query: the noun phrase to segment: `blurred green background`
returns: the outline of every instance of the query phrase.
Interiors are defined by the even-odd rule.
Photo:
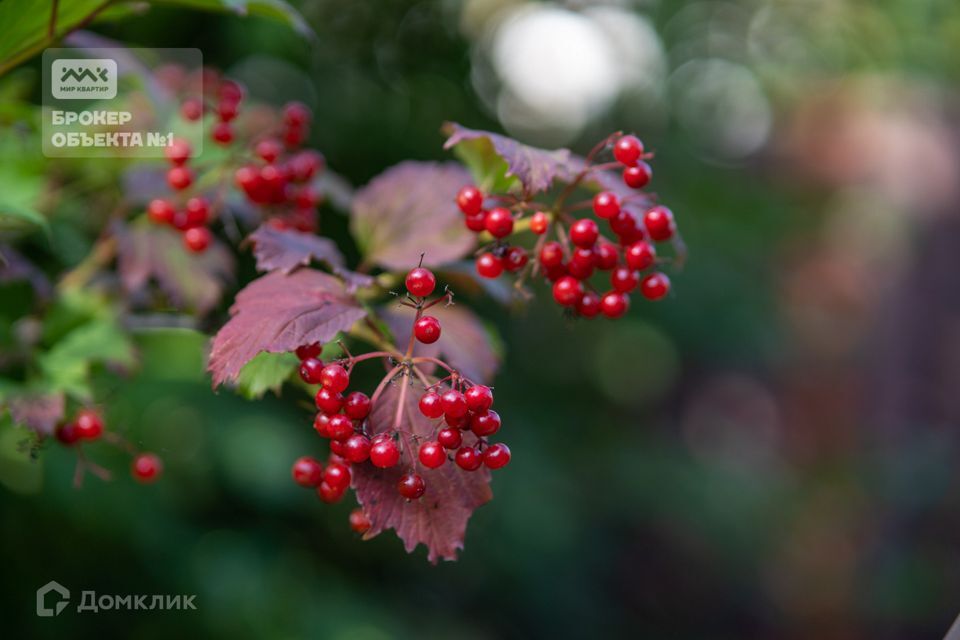
[[[137,339],[145,370],[126,384],[105,376],[99,389],[109,423],[166,459],[164,481],[142,488],[125,479],[72,489],[72,452],[52,446],[27,476],[0,458],[3,628],[10,637],[211,637],[368,639],[393,638],[942,638],[960,609],[960,439],[960,153],[956,86],[960,75],[960,5],[948,0],[526,3],[515,0],[415,2],[296,2],[318,37],[306,40],[269,21],[157,6],[119,22],[94,23],[92,31],[134,47],[200,47],[207,63],[241,79],[263,101],[303,100],[315,110],[312,141],[336,171],[357,186],[401,159],[445,159],[439,127],[445,119],[508,133],[528,143],[585,150],[613,129],[635,130],[656,153],[654,189],[676,214],[692,256],[667,302],[635,305],[623,322],[569,324],[544,300],[510,313],[481,298],[470,301],[504,336],[506,359],[495,388],[514,462],[493,479],[494,500],[473,515],[460,561],[430,566],[422,548],[408,557],[392,533],[361,543],[346,526],[352,500],[328,507],[288,479],[291,460],[320,448],[306,412],[285,398],[248,402],[228,392],[212,393],[202,370],[202,342],[187,332],[143,333]],[[35,589],[52,578],[78,593],[197,594],[198,610],[34,617]],[[40,70],[36,59],[0,80],[33,90]],[[34,251],[72,263],[86,248],[55,244]],[[324,230],[347,243],[345,218],[325,210]]]

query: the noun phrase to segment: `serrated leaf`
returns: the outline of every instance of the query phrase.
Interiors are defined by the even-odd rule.
[[[357,192],[353,202],[351,221],[351,229],[367,261],[390,269],[405,270],[417,265],[422,253],[424,265],[435,266],[464,257],[474,245],[475,237],[465,226],[455,203],[456,194],[462,186],[470,182],[470,176],[459,165],[408,161],[391,167]]]
[[[365,316],[366,312],[353,297],[348,294],[343,283],[333,276],[311,269],[300,269],[288,275],[278,271],[269,273],[253,281],[238,293],[230,312],[232,317],[214,337],[208,368],[213,375],[214,387],[236,378],[244,365],[261,352],[281,353],[294,351],[298,346],[315,342],[327,342]]]
[[[277,270],[288,273],[300,266],[308,266],[312,260],[323,262],[332,268],[342,268],[344,264],[344,257],[332,240],[309,233],[293,230],[279,230],[268,224],[263,224],[248,237],[254,244],[253,252],[256,259],[258,270],[263,271]]]
[[[295,355],[290,353],[275,353],[261,352],[246,364],[240,372],[236,382],[237,390],[248,399],[259,399],[269,390],[278,395],[283,384],[297,367],[299,361]]]
[[[41,393],[37,392],[25,392],[18,395],[11,395],[5,402],[9,410],[11,418],[14,424],[28,428],[46,436],[52,435],[58,422],[63,419],[65,408],[65,398],[62,392]]]
[[[426,469],[412,460],[421,440],[434,438],[437,430],[437,421],[427,419],[419,411],[417,405],[423,387],[409,385],[405,378],[385,389],[370,415],[368,425],[371,435],[392,430],[399,406],[401,419],[399,423],[401,455],[401,463],[389,469],[378,469],[369,462],[353,465],[352,484],[358,501],[372,523],[366,537],[372,537],[387,529],[394,529],[409,554],[421,543],[427,547],[428,560],[434,564],[440,559],[455,560],[459,549],[463,548],[467,523],[474,510],[493,498],[489,485],[490,473],[484,468],[469,473],[449,462],[437,469]],[[415,466],[424,479],[427,489],[420,499],[409,502],[397,493],[397,484],[404,471]],[[476,442],[475,436],[467,430],[464,434],[464,443],[470,445]]]

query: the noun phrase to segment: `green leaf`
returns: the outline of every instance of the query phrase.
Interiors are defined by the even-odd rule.
[[[126,334],[112,321],[94,320],[72,330],[46,353],[38,358],[38,363],[49,388],[63,391],[74,397],[85,400],[90,398],[91,394],[88,381],[91,365],[95,363],[108,363],[126,367],[132,366],[135,361],[132,344]]]
[[[0,484],[13,492],[27,494],[39,493],[42,487],[43,475],[42,458],[36,459],[32,456],[31,443],[35,441],[26,430],[20,429],[13,426],[9,419],[0,417]]]
[[[486,138],[479,138],[461,142],[454,147],[454,153],[468,169],[476,185],[486,193],[506,193],[518,187],[519,181],[516,176],[508,175],[509,167],[507,163],[495,150],[490,140]]]
[[[241,371],[237,379],[237,389],[246,399],[257,399],[261,397],[269,390],[278,395],[283,383],[295,369],[299,361],[293,353],[279,353],[261,352],[246,364]]]
[[[228,12],[243,16],[248,15],[262,17],[276,21],[292,29],[303,36],[315,36],[314,32],[300,13],[288,3],[282,0],[153,0],[155,4],[175,5],[204,10]]]
[[[0,230],[5,229],[15,229],[24,225],[41,227],[45,232],[49,233],[49,226],[47,220],[43,215],[31,208],[17,205],[12,203],[0,201]]]

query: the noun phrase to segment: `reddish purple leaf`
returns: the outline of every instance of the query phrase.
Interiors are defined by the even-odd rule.
[[[365,536],[372,537],[387,529],[394,529],[409,554],[421,543],[427,546],[428,560],[434,564],[440,559],[455,560],[459,549],[463,548],[467,523],[474,510],[493,498],[489,485],[490,475],[486,468],[468,473],[449,461],[437,469],[427,469],[418,464],[418,472],[426,483],[426,492],[419,500],[408,501],[400,496],[397,490],[397,481],[413,464],[411,453],[415,456],[419,444],[408,434],[414,434],[421,440],[434,438],[437,428],[437,421],[427,419],[419,412],[417,404],[423,389],[419,382],[411,385],[404,377],[386,389],[374,407],[369,419],[369,427],[373,435],[393,429],[398,407],[401,407],[399,428],[402,454],[400,464],[390,469],[378,469],[368,462],[353,465],[353,486],[358,501],[373,525]],[[471,432],[464,432],[464,443],[472,444],[477,441]]]
[[[234,261],[230,252],[222,243],[216,240],[201,254],[190,253],[183,245],[181,235],[172,229],[147,223],[140,223],[121,228],[117,231],[118,249],[118,271],[125,290],[131,294],[140,294],[151,280],[156,281],[160,289],[177,306],[194,309],[204,315],[219,303],[225,284],[233,279]]]
[[[214,337],[208,367],[213,376],[214,387],[236,378],[243,366],[260,352],[291,352],[301,345],[330,341],[341,331],[346,331],[367,314],[352,296],[348,295],[342,282],[333,276],[311,269],[300,269],[288,275],[278,271],[271,272],[253,281],[238,293],[230,312],[232,317]]]
[[[471,181],[469,174],[457,164],[407,161],[391,167],[357,192],[353,202],[351,221],[351,229],[368,262],[375,263],[389,269],[404,270],[416,266],[424,253],[424,265],[435,266],[461,258],[469,252],[475,243],[475,237],[464,225],[462,215],[456,207],[455,198],[460,188]]]
[[[429,345],[416,342],[414,350],[414,356],[442,356],[447,363],[473,381],[486,383],[492,380],[500,364],[500,356],[489,334],[479,317],[469,309],[458,305],[446,307],[442,303],[429,309],[425,314],[437,317],[441,324],[441,335],[438,341]],[[399,347],[404,348],[411,333],[415,315],[411,309],[392,306],[383,309],[381,316],[393,333]]]
[[[546,150],[525,145],[505,136],[485,131],[468,129],[456,123],[446,123],[443,130],[449,136],[444,145],[444,149],[449,149],[464,141],[480,139],[487,139],[497,154],[506,162],[508,169],[506,176],[516,176],[520,181],[526,194],[531,195],[548,190],[555,180],[571,181],[583,167],[583,159],[571,153],[569,149]]]
[[[257,262],[257,268],[262,271],[279,270],[287,274],[300,266],[308,266],[312,260],[326,263],[332,269],[343,268],[344,258],[334,242],[327,238],[295,230],[279,230],[268,224],[259,227],[249,238],[254,244],[253,252]]]
[[[53,434],[57,424],[63,418],[65,409],[65,401],[64,394],[60,392],[46,394],[31,394],[13,397],[7,402],[13,423],[25,426],[35,431],[39,434],[48,436]]]

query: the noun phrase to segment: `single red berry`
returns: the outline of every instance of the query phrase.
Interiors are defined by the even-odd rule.
[[[307,125],[293,126],[295,125],[287,125],[282,137],[285,145],[291,149],[298,147],[307,139],[308,129]]]
[[[338,502],[343,496],[346,490],[346,487],[333,486],[324,480],[317,488],[317,495],[322,501],[328,504],[332,504]]]
[[[617,215],[620,211],[620,205],[618,197],[613,193],[606,190],[595,195],[593,201],[593,208],[594,212],[599,218],[610,219]]]
[[[612,319],[621,317],[627,311],[629,304],[629,299],[625,294],[614,291],[610,291],[603,295],[600,301],[600,310],[605,316]]]
[[[492,406],[494,398],[492,391],[488,386],[478,384],[471,387],[465,392],[464,396],[469,410],[479,412],[487,410]]]
[[[439,468],[446,460],[446,452],[439,442],[429,441],[420,445],[419,452],[419,459],[422,464],[428,468],[432,469]]]
[[[395,441],[391,438],[387,436],[380,436],[373,440],[369,454],[369,458],[372,464],[379,468],[389,468],[394,466],[399,462],[400,456],[400,451]]]
[[[351,479],[351,473],[349,467],[344,464],[334,462],[327,465],[323,473],[323,481],[332,487],[340,488],[344,489],[349,486]]]
[[[551,241],[545,243],[541,248],[538,259],[541,265],[546,268],[557,267],[563,263],[564,256],[562,246],[557,242]]]
[[[408,272],[405,281],[406,287],[409,293],[416,297],[425,297],[430,295],[434,290],[436,286],[436,279],[433,273],[428,269],[422,267],[418,267]]]
[[[103,431],[103,424],[102,420],[98,414],[91,410],[84,409],[78,412],[74,421],[74,427],[78,438],[89,440],[99,438]]]
[[[573,252],[570,260],[567,266],[567,269],[570,275],[579,280],[584,280],[589,278],[593,274],[595,259],[593,249],[578,247]]]
[[[457,450],[455,457],[456,464],[461,468],[468,471],[475,471],[482,465],[482,456],[476,448],[471,446],[464,446]]]
[[[491,253],[487,252],[478,257],[476,261],[476,268],[479,275],[486,278],[497,278],[503,273],[503,265],[500,259]]]
[[[642,188],[648,184],[652,177],[652,170],[648,164],[640,160],[636,166],[630,166],[625,168],[622,175],[625,184],[632,188],[638,189]]]
[[[315,174],[325,166],[325,160],[322,154],[314,150],[308,149],[297,153],[290,159],[288,165],[290,169],[291,179],[297,182],[305,182],[313,178]]]
[[[636,218],[631,212],[624,210],[609,221],[611,229],[624,242],[628,241],[638,235],[642,235]]]
[[[647,299],[653,301],[661,299],[667,295],[670,289],[670,280],[665,274],[658,272],[645,276],[640,285],[641,294]]]
[[[186,211],[176,211],[171,222],[171,226],[172,226],[179,231],[185,231],[190,228],[188,217]]]
[[[161,460],[156,454],[144,452],[134,457],[131,466],[131,473],[134,478],[142,483],[151,483],[157,480],[160,476],[163,469],[163,465]]]
[[[544,277],[551,282],[555,282],[564,276],[568,274],[567,268],[562,264],[555,266],[545,267],[542,269]]]
[[[371,400],[365,393],[358,391],[354,391],[346,396],[343,408],[345,414],[353,420],[362,420],[368,416],[371,410]]]
[[[167,182],[170,187],[175,190],[181,190],[185,189],[191,185],[193,181],[193,173],[188,167],[182,166],[176,166],[169,169],[166,176]]]
[[[209,214],[209,205],[206,199],[202,197],[193,197],[188,200],[185,207],[186,215],[186,223],[189,228],[202,226],[207,223]]]
[[[475,413],[471,419],[470,429],[479,437],[483,437],[491,435],[497,432],[501,426],[501,420],[498,413],[492,410]]]
[[[487,448],[483,453],[483,461],[484,465],[493,470],[502,468],[510,462],[511,454],[509,447],[501,443],[496,443]]]
[[[530,230],[535,234],[540,235],[546,232],[549,225],[549,217],[545,212],[539,211],[534,213],[530,220]]]
[[[570,239],[573,244],[579,247],[587,248],[592,247],[598,238],[599,232],[596,222],[592,219],[588,218],[584,218],[578,220],[571,225],[569,233]]]
[[[258,142],[255,149],[256,154],[267,163],[272,163],[280,156],[283,151],[283,147],[279,141],[273,138],[267,138]]]
[[[468,406],[465,398],[463,394],[456,390],[450,389],[445,392],[441,395],[441,399],[444,415],[456,418],[465,416],[468,410]]]
[[[485,228],[492,235],[497,238],[503,238],[511,234],[513,230],[514,224],[513,216],[509,210],[501,207],[497,207],[487,212],[485,220]]]
[[[234,175],[234,181],[236,185],[242,189],[249,195],[259,189],[260,183],[259,171],[255,167],[249,166],[244,166],[237,169]]]
[[[243,99],[244,91],[240,84],[232,80],[227,79],[222,81],[219,85],[217,93],[220,99],[235,102],[239,102]]]
[[[675,225],[672,212],[666,207],[659,205],[646,211],[644,215],[644,224],[650,237],[656,241],[661,241],[669,239],[675,233]]]
[[[335,392],[330,389],[322,386],[317,392],[315,396],[315,403],[318,409],[329,415],[336,414],[341,410],[344,400],[340,392]]]
[[[296,483],[303,487],[316,487],[324,480],[324,470],[322,464],[314,458],[309,456],[304,456],[295,461],[292,468],[292,475]]]
[[[315,190],[309,185],[305,185],[293,191],[293,203],[298,209],[305,210],[314,209],[319,202],[319,197]]]
[[[466,215],[475,215],[481,212],[482,209],[484,196],[482,192],[474,186],[468,185],[461,188],[456,197],[457,207]]]
[[[448,427],[460,429],[465,429],[469,428],[469,422],[470,414],[465,414],[461,416],[447,415],[444,416],[444,421]]]
[[[425,416],[432,419],[440,418],[444,413],[442,402],[439,394],[432,392],[427,392],[419,399],[419,408],[421,413]]]
[[[593,258],[594,256],[594,266],[601,270],[609,270],[614,268],[617,264],[619,260],[619,253],[617,247],[611,243],[607,242],[600,242],[594,249]]]
[[[153,199],[148,205],[147,212],[150,219],[154,222],[160,224],[171,224],[174,218],[175,210],[172,204],[168,201],[164,199]]]
[[[228,99],[221,99],[218,103],[216,107],[217,116],[221,123],[227,123],[235,119],[239,111],[239,101]]]
[[[322,353],[323,345],[318,342],[306,345],[302,345],[295,350],[296,355],[301,361],[310,358],[319,358]]]
[[[414,500],[420,498],[424,493],[426,488],[424,480],[418,474],[412,473],[407,473],[400,478],[397,485],[397,489],[401,496],[409,500]]]
[[[312,357],[302,360],[299,370],[299,374],[303,381],[309,384],[320,384],[321,380],[321,374],[324,364],[318,359]]]
[[[56,431],[56,437],[61,443],[68,446],[73,444],[79,440],[80,436],[77,432],[76,427],[74,423],[66,423],[58,427]]]
[[[344,457],[349,461],[353,463],[361,463],[365,461],[369,458],[371,447],[371,442],[365,435],[359,434],[355,434],[344,440]]]
[[[211,136],[214,141],[222,145],[226,145],[232,142],[233,138],[233,131],[231,125],[227,122],[218,122],[213,128]]]
[[[307,106],[299,102],[290,102],[283,107],[283,122],[289,126],[298,127],[306,125],[311,119],[311,111]]]
[[[329,427],[330,415],[322,411],[316,414],[314,421],[314,428],[320,437],[330,438],[330,434],[328,428]]]
[[[639,139],[632,135],[626,135],[619,138],[614,146],[613,153],[616,160],[626,166],[635,166],[643,153],[643,146]]]
[[[184,101],[181,106],[180,113],[183,118],[188,121],[196,121],[202,118],[204,110],[203,104],[199,99],[191,98]]]
[[[354,426],[352,420],[344,414],[336,414],[330,416],[327,430],[332,440],[345,440],[354,434]]]
[[[265,190],[269,193],[270,199],[275,202],[281,202],[285,200],[285,196],[287,181],[287,175],[284,168],[274,165],[264,165],[259,172],[259,176]]]
[[[465,225],[470,230],[478,233],[486,229],[486,213],[482,211],[476,214],[470,214],[465,216]]]
[[[600,313],[601,307],[601,302],[600,298],[596,293],[587,291],[583,294],[575,306],[577,311],[582,317],[590,318],[594,317]]]
[[[186,248],[195,253],[201,253],[207,249],[212,239],[212,235],[209,229],[205,227],[194,227],[188,229],[184,232],[183,239]]]
[[[371,528],[372,524],[368,516],[364,513],[362,509],[358,507],[352,510],[349,516],[349,525],[354,532],[358,534],[364,534]]]
[[[580,281],[572,276],[563,276],[554,283],[553,288],[553,298],[560,306],[574,306],[584,293]]]
[[[512,272],[516,272],[523,268],[528,262],[528,254],[524,249],[518,246],[511,246],[506,252],[502,260],[505,270]]]
[[[326,365],[321,372],[321,382],[324,387],[338,393],[344,391],[349,385],[349,375],[344,367],[336,363]]]
[[[437,440],[444,449],[455,449],[461,446],[462,442],[462,434],[460,430],[456,428],[446,428],[437,432]]]
[[[639,278],[637,272],[625,266],[620,266],[613,270],[611,274],[611,284],[614,290],[623,293],[629,293],[638,286]]]
[[[655,256],[655,250],[653,246],[644,241],[639,241],[626,248],[625,253],[626,264],[632,269],[639,270],[643,270],[649,267],[653,264]]]
[[[165,147],[164,152],[166,159],[175,166],[183,166],[191,156],[192,150],[190,143],[187,141],[179,138],[173,140]]]
[[[414,328],[414,334],[417,340],[425,344],[431,344],[435,342],[440,338],[441,332],[441,326],[439,320],[432,316],[423,316],[416,321]]]

